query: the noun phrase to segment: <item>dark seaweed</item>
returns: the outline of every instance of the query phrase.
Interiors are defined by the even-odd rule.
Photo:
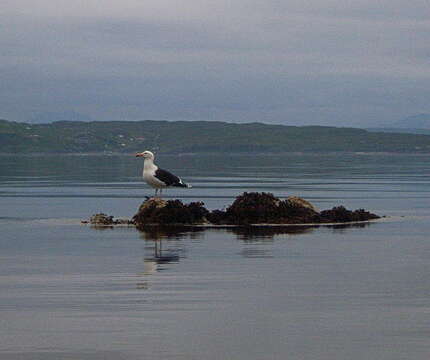
[[[352,211],[342,206],[334,207],[329,210],[318,211],[309,203],[301,199],[295,200],[290,198],[281,200],[270,193],[245,192],[237,197],[233,203],[225,210],[207,210],[202,202],[193,202],[186,204],[179,200],[146,199],[142,204],[131,222],[138,227],[143,227],[147,225],[175,225],[179,224],[186,225],[206,224],[223,225],[238,225],[245,226],[253,224],[295,224],[318,223],[340,223],[371,220],[380,217],[363,209]],[[112,221],[112,217],[105,216],[107,220]]]
[[[156,202],[151,199],[144,202],[141,206],[137,214],[133,217],[133,221],[138,225],[153,224],[198,224],[206,221],[206,215],[210,212],[203,206],[204,202],[192,202],[188,204],[184,204],[179,200],[171,200],[167,201],[161,206],[159,206],[159,202]]]

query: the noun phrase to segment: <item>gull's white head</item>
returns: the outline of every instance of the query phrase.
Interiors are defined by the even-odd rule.
[[[136,153],[135,157],[143,157],[145,159],[152,159],[153,161],[154,157],[154,154],[152,152],[148,151],[143,151],[145,152],[137,153]]]

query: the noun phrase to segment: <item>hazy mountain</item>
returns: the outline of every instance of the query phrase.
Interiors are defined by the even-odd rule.
[[[430,135],[430,114],[420,114],[418,115],[410,116],[392,123],[388,124],[382,124],[376,127],[369,128],[365,129],[372,132],[401,133]]]
[[[166,121],[141,121],[77,122],[65,121],[48,124],[30,124],[4,121],[0,121],[0,152],[7,153],[54,152],[63,153],[116,152],[130,153],[150,149],[165,153],[206,152],[244,152],[251,153],[274,152],[315,152],[342,151],[365,152],[430,152],[430,135],[384,133],[370,132],[362,129],[315,126],[298,127],[257,123],[237,124],[221,122],[189,121],[170,122]]]
[[[429,129],[430,131],[430,114],[420,114],[418,115],[410,116],[395,123],[391,126],[389,127],[396,128],[420,129]]]
[[[40,123],[51,123],[57,121],[81,121],[88,122],[94,120],[90,116],[74,111],[66,111],[62,112],[41,112],[36,114],[30,118],[28,122],[33,124]]]

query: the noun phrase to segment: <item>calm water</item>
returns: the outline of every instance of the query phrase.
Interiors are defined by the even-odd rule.
[[[288,233],[221,230],[168,233],[157,231],[141,233],[130,227],[100,230],[78,224],[79,220],[101,211],[117,216],[131,217],[145,196],[153,193],[140,180],[142,161],[129,156],[0,156],[0,360],[122,359],[299,359],[387,359],[428,359],[430,354],[430,162],[428,157],[407,155],[312,155],[292,154],[279,156],[162,156],[157,159],[162,166],[182,176],[194,189],[168,189],[166,196],[187,201],[203,200],[208,208],[224,208],[242,191],[269,191],[280,197],[296,195],[306,198],[323,210],[342,203],[349,208],[365,208],[394,218],[388,221],[357,227],[294,229]]]

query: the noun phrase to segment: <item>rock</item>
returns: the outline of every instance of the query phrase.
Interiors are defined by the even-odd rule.
[[[140,206],[136,215],[140,213],[147,213],[152,211],[156,209],[160,209],[166,206],[167,203],[168,202],[160,198],[147,198]]]
[[[229,223],[238,224],[266,223],[270,223],[275,221],[274,219],[278,218],[280,200],[270,193],[261,192],[263,193],[252,192],[250,193],[245,192],[237,197],[233,203],[226,209],[226,215]]]
[[[314,223],[319,222],[320,217],[318,212],[314,206],[310,203],[303,199],[296,197],[292,198],[294,199],[289,198],[279,203],[279,210],[280,216],[279,223],[291,224],[306,223]]]
[[[138,212],[135,214],[132,221],[139,227],[150,224],[152,225],[156,224],[160,225],[173,224],[199,224],[207,222],[206,215],[210,212],[204,207],[202,202],[192,202],[188,204],[184,204],[179,200],[169,200],[167,201],[157,198],[146,199],[139,208]]]
[[[305,200],[302,198],[295,196],[291,196],[286,199],[286,200],[291,206],[308,208],[318,213],[319,211],[315,206],[306,200]]]
[[[216,224],[230,224],[234,225],[257,224],[284,224],[312,222],[318,221],[318,210],[312,204],[305,200],[298,197],[290,197],[283,201],[269,193],[246,192],[236,198],[236,200],[225,211],[217,210],[212,211],[207,217],[210,222]]]
[[[325,210],[320,213],[321,217],[321,222],[350,222],[363,221],[376,219],[380,217],[376,215],[364,210],[365,209],[359,209],[354,211],[348,210],[342,206],[337,206],[339,207],[334,207],[330,210]]]
[[[237,196],[234,202],[225,210],[207,210],[202,202],[193,202],[185,204],[178,200],[163,200],[159,198],[149,198],[142,203],[132,220],[122,219],[116,219],[103,213],[95,214],[90,218],[89,223],[96,226],[110,226],[122,224],[134,225],[140,229],[150,225],[164,226],[169,225],[235,225],[241,226],[246,225],[258,225],[276,224],[283,225],[290,224],[335,223],[353,222],[371,220],[380,217],[362,209],[351,211],[342,206],[335,207],[329,210],[319,211],[313,204],[299,197],[292,196],[282,201],[270,193],[245,192],[241,195]],[[88,223],[87,220],[81,223]]]
[[[226,211],[222,210],[214,210],[210,212],[206,217],[209,223],[216,225],[218,225],[229,224],[226,213]]]
[[[96,226],[103,226],[122,225],[132,225],[133,223],[128,219],[114,219],[114,217],[113,216],[109,216],[103,213],[99,213],[90,217],[89,221],[81,221],[81,223],[86,224],[90,224]]]
[[[93,225],[110,225],[114,224],[113,217],[114,216],[109,216],[103,213],[99,213],[90,217],[89,223]]]
[[[128,219],[115,219],[114,221],[115,225],[134,225],[134,223]]]

